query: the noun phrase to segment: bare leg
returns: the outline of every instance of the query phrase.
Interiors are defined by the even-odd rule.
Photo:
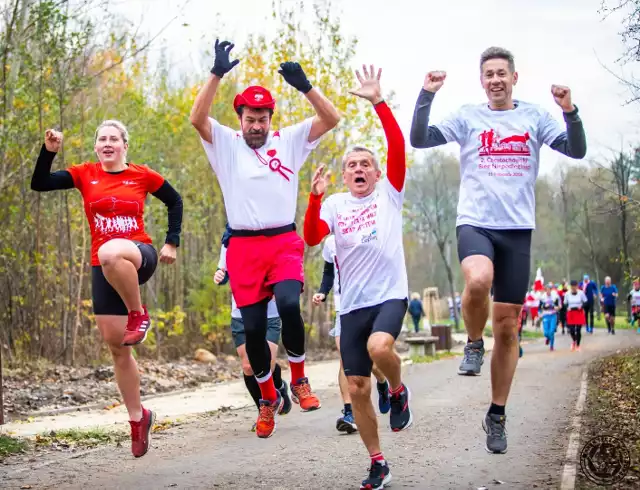
[[[128,412],[130,421],[140,421],[142,417],[142,411],[140,393],[140,379],[137,364],[132,354],[132,348],[120,345],[124,334],[127,322],[127,316],[105,315],[97,315],[96,319],[98,327],[103,339],[108,345],[111,352],[114,363],[114,370],[117,384]]]
[[[371,399],[371,382],[370,377],[356,376],[348,376],[349,393],[351,397],[354,416],[362,440],[370,454],[371,455],[381,452],[378,431],[377,417]]]
[[[338,377],[340,393],[342,398],[343,404],[351,404],[351,399],[349,391],[348,381],[343,368],[342,360],[340,357],[340,363]],[[335,339],[336,346],[340,354],[340,338],[338,335]]]
[[[462,314],[469,339],[472,341],[480,340],[483,335],[483,331],[486,325],[489,314],[489,296],[491,285],[493,281],[493,264],[488,257],[480,255],[474,255],[466,257],[462,262],[461,266],[465,279],[465,287],[462,296]]]
[[[369,337],[367,345],[369,355],[373,362],[388,380],[392,390],[399,388],[401,384],[401,360],[394,348],[395,340],[390,334],[383,332],[375,332]]]
[[[137,271],[142,264],[142,256],[139,249],[132,241],[124,239],[114,239],[107,242],[100,247],[98,251],[98,255],[104,276],[112,287],[117,291],[129,311],[143,312]]]
[[[510,391],[518,360],[519,353],[518,344],[517,319],[521,306],[513,304],[501,303],[494,303],[493,310],[493,326],[494,346],[491,361],[492,402],[497,405],[505,406]]]
[[[372,367],[372,372],[376,379],[379,384],[385,383],[386,382],[386,378],[385,376],[375,363],[374,363]]]

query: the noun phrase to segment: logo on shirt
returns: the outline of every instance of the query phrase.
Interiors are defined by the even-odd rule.
[[[371,233],[365,236],[362,236],[361,241],[362,244],[367,243],[378,239],[377,235],[377,231],[375,229],[371,231]]]
[[[125,180],[121,182],[123,183],[121,184],[126,185],[132,185],[136,183],[134,181],[126,180]]]
[[[521,135],[518,134],[502,137],[496,129],[485,130],[477,136],[480,141],[480,145],[478,148],[479,156],[488,156],[492,155],[509,156],[529,156],[531,153],[528,143],[530,136],[528,132]]]
[[[94,185],[99,183],[99,182],[98,180],[94,180],[89,183],[93,184],[94,184]]]
[[[90,203],[89,207],[93,217],[94,230],[101,235],[110,236],[128,234],[140,229],[136,216],[140,214],[140,207],[137,202],[129,201],[122,201],[112,197],[107,197]]]

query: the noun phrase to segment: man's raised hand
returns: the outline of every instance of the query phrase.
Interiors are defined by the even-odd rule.
[[[321,164],[315,172],[312,179],[311,190],[312,194],[316,195],[321,195],[325,193],[329,185],[330,181],[330,172],[324,173],[326,168],[324,164]]]
[[[552,94],[556,103],[562,108],[563,112],[571,112],[575,110],[575,107],[572,102],[571,97],[571,91],[569,87],[554,84],[551,88]]]
[[[283,62],[280,66],[278,73],[282,75],[286,82],[296,89],[306,94],[313,88],[300,64],[296,62]]]
[[[215,55],[214,67],[211,69],[211,73],[221,78],[240,62],[238,59],[230,61],[230,51],[233,49],[234,45],[228,41],[219,42],[217,38],[214,49]]]
[[[423,86],[424,90],[434,93],[438,91],[443,85],[446,78],[446,71],[430,71],[425,77]]]
[[[53,129],[48,129],[45,133],[45,146],[48,151],[57,153],[59,151],[61,144],[63,140],[63,134],[60,132]]]
[[[352,94],[370,101],[374,105],[382,101],[381,89],[380,85],[381,69],[378,70],[376,75],[375,66],[371,64],[368,71],[366,65],[363,65],[363,77],[357,69],[356,72],[356,76],[361,85],[361,87],[357,89],[349,91]]]

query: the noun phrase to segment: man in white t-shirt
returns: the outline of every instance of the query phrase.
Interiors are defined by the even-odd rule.
[[[336,314],[334,327],[329,334],[334,337],[337,349],[340,353],[341,324],[340,317],[340,292],[339,271],[337,265],[335,236],[331,235],[325,239],[322,252],[324,263],[323,275],[319,290],[312,298],[314,304],[318,305],[326,300],[332,288],[334,292],[334,305]],[[340,360],[339,372],[338,376],[340,393],[344,404],[343,415],[337,419],[336,429],[341,432],[354,433],[357,429],[352,410],[351,398],[349,394],[348,383],[343,369],[342,360]],[[372,370],[377,382],[378,400],[378,406],[381,413],[386,414],[391,408],[388,383],[383,373],[373,363]]]
[[[303,411],[320,409],[320,401],[312,392],[304,367],[305,352],[304,325],[300,310],[300,296],[304,282],[303,271],[304,243],[294,230],[298,188],[298,173],[310,153],[319,143],[320,137],[337,125],[339,115],[335,108],[309,81],[300,65],[292,62],[282,63],[279,72],[288,83],[304,94],[316,112],[316,116],[294,125],[271,132],[271,119],[276,103],[268,89],[258,86],[251,86],[235,97],[233,104],[242,130],[238,131],[222,125],[208,115],[220,81],[239,61],[229,59],[232,43],[216,41],[214,65],[209,78],[197,96],[190,115],[191,122],[199,134],[206,154],[221,188],[232,233],[229,241],[227,262],[232,291],[244,321],[247,355],[261,391],[261,407],[256,429],[259,438],[271,437],[276,427],[275,418],[283,401],[273,382],[270,369],[270,353],[266,339],[268,302],[274,295],[282,322],[282,340],[288,355],[291,372],[291,388],[294,402],[299,403]]]
[[[457,222],[458,253],[465,281],[462,303],[462,312],[469,338],[458,374],[479,375],[484,353],[482,336],[489,314],[489,293],[492,287],[494,292],[493,315],[493,330],[495,345],[492,357],[492,404],[483,422],[487,435],[487,450],[494,453],[506,453],[505,407],[518,359],[517,320],[529,282],[531,235],[535,225],[535,183],[539,169],[540,148],[544,144],[570,157],[580,159],[586,155],[586,141],[582,124],[568,87],[552,85],[551,90],[554,99],[563,111],[566,130],[542,107],[513,99],[512,91],[518,80],[513,55],[505,49],[492,47],[484,51],[480,58],[480,79],[489,102],[464,106],[435,126],[429,126],[429,111],[435,95],[446,79],[446,72],[428,72],[415,108],[410,137],[412,146],[419,148],[429,148],[452,142],[460,144],[461,178]]]
[[[374,362],[387,378],[390,386],[391,404],[390,427],[396,432],[407,428],[413,422],[409,405],[409,391],[402,381],[400,359],[395,350],[395,340],[400,332],[407,309],[408,285],[403,246],[402,213],[406,167],[404,137],[391,111],[382,98],[379,81],[380,71],[376,74],[374,67],[369,71],[364,67],[364,77],[355,72],[362,86],[352,93],[368,100],[373,104],[382,124],[388,144],[387,167],[388,177],[379,182],[381,175],[380,165],[373,152],[367,148],[358,146],[348,150],[343,158],[343,180],[350,192],[334,194],[321,203],[327,182],[322,176],[325,166],[320,166],[313,177],[312,188],[304,225],[304,237],[308,246],[316,246],[326,235],[335,234],[336,258],[340,275],[340,314],[341,325],[340,352],[359,432],[371,458],[370,475],[359,488],[383,488],[391,479],[390,470],[381,452],[375,411],[371,399],[371,370]]]

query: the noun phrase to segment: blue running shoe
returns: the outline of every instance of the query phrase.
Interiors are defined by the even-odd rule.
[[[338,419],[336,425],[336,429],[341,432],[346,432],[347,434],[351,434],[357,432],[357,427],[354,420],[352,412],[346,412],[345,414],[343,410],[343,416]]]
[[[389,386],[386,380],[383,384],[377,383],[377,387],[379,395],[379,410],[381,414],[385,414],[389,412],[391,408],[391,404],[389,392]]]

